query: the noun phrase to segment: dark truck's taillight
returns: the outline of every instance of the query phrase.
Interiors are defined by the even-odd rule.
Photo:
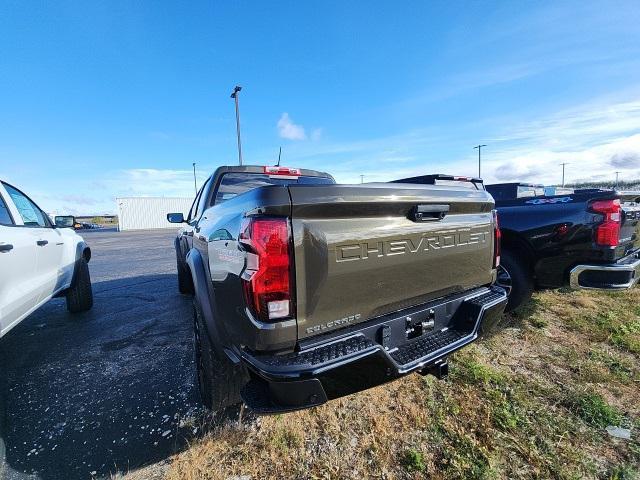
[[[287,218],[273,217],[249,217],[243,222],[240,241],[250,250],[247,257],[247,267],[242,277],[246,302],[254,315],[260,320],[266,322],[294,316],[291,274],[292,261],[289,223]]]
[[[618,245],[619,241],[621,218],[621,207],[619,198],[614,200],[604,200],[594,201],[591,205],[591,210],[596,213],[604,215],[603,222],[596,228],[595,235],[595,243],[600,246],[606,246],[613,247]]]
[[[499,225],[498,215],[496,210],[493,210],[494,230],[494,263],[493,265],[495,269],[500,265],[501,245],[501,231]]]

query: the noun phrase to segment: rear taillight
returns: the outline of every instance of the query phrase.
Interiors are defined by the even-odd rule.
[[[619,238],[621,219],[621,211],[620,200],[617,199],[613,200],[604,200],[596,201],[591,204],[591,210],[596,213],[604,215],[603,222],[596,228],[595,237],[595,241],[596,245],[613,247],[617,246],[619,242]]]
[[[247,255],[247,267],[242,277],[246,302],[256,317],[262,321],[273,321],[294,315],[291,274],[291,250],[289,221],[285,218],[254,217],[245,219],[240,236],[240,242],[244,244],[249,251]]]
[[[501,245],[501,231],[499,225],[498,215],[496,210],[493,210],[494,230],[494,268],[496,268],[500,265]]]

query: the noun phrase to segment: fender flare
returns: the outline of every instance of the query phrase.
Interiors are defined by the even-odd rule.
[[[76,248],[74,268],[72,279],[70,284],[70,288],[75,286],[77,281],[77,273],[81,259],[84,258],[87,263],[89,263],[91,256],[91,250],[84,241],[77,242]]]
[[[193,282],[195,301],[199,301],[204,319],[206,332],[212,345],[217,345],[223,349],[222,337],[220,329],[216,322],[213,307],[213,297],[210,286],[210,282],[207,276],[203,257],[197,249],[191,249],[187,255],[186,262],[191,274]]]

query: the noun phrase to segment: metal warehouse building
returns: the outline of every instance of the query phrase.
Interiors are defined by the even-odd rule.
[[[119,231],[130,230],[137,230],[167,228],[177,228],[177,225],[169,223],[166,218],[167,213],[182,212],[186,217],[193,201],[193,198],[170,197],[125,197],[116,199],[119,224]]]

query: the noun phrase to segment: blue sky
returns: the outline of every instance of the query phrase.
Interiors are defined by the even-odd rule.
[[[640,178],[640,6],[637,1],[567,2],[156,2],[146,1],[39,2],[3,1],[0,10],[0,177],[27,191],[45,210],[86,214],[115,212],[115,196],[189,196],[193,194],[191,163],[197,162],[199,183],[218,165],[236,162],[234,109],[229,95],[235,83],[244,86],[240,98],[245,162],[268,165],[276,159],[279,145],[283,147],[283,164],[326,170],[341,182],[380,181],[421,173],[477,174],[475,143],[484,143],[483,176],[489,181],[522,180],[552,183],[560,181],[560,162],[567,162],[567,180],[608,179],[619,169],[623,178]]]

